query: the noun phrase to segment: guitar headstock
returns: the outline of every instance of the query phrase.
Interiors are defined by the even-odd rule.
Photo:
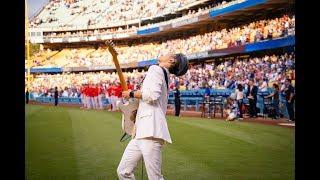
[[[109,40],[105,42],[106,45],[110,53],[111,53],[113,57],[116,57],[118,54],[114,47],[115,46],[113,42],[110,40]]]

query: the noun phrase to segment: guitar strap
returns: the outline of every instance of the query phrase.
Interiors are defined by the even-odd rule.
[[[162,67],[161,67],[163,71],[164,74],[167,87],[167,90],[169,88],[168,83],[168,76],[166,70]],[[159,67],[160,67],[160,66],[159,65]]]
[[[167,89],[168,90],[169,89],[168,80],[168,76],[166,71],[162,66],[161,68],[163,71],[166,83]],[[132,136],[127,135],[129,134],[124,133],[120,140],[120,142],[123,142],[130,138]],[[145,77],[144,77],[142,81],[143,83],[143,81]]]

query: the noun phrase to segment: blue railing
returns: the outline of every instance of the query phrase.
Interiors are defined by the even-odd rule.
[[[59,97],[58,99],[58,103],[62,103],[69,104],[78,105],[76,104],[81,105],[82,103],[81,98],[73,98]],[[41,97],[31,98],[30,96],[30,99],[32,99],[36,101],[36,102],[43,103],[54,103],[54,98],[52,97]],[[103,105],[105,106],[109,104],[110,104],[108,100],[109,99],[103,98],[102,99]]]
[[[144,35],[153,33],[158,32],[160,31],[159,27],[153,27],[155,28],[151,28],[142,30],[138,30],[137,33],[139,35]]]
[[[250,52],[262,50],[273,49],[281,47],[283,47],[295,45],[295,36],[289,36],[285,38],[271,40],[267,41],[258,42],[250,44],[246,44],[245,47],[245,52]]]
[[[228,7],[216,10],[213,10],[209,12],[209,15],[211,18],[219,16],[225,14],[250,7],[257,6],[255,5],[263,4],[267,2],[266,0],[248,0],[241,3],[232,5]]]
[[[157,59],[154,59],[150,60],[138,62],[138,67],[141,67],[153,65],[158,63]]]
[[[56,67],[54,68],[30,68],[30,72],[33,73],[44,73],[48,72],[46,73],[53,72],[58,73],[63,72],[62,69],[63,68]],[[27,72],[27,69],[25,69],[25,72]]]

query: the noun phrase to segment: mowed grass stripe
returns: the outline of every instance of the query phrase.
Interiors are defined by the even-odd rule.
[[[291,167],[293,162],[287,159],[293,159],[292,153],[287,153],[287,151],[293,148],[289,146],[288,149],[283,150],[276,151],[271,148],[257,146],[256,144],[248,143],[228,135],[221,135],[220,131],[216,132],[211,130],[209,125],[200,129],[191,125],[185,126],[181,126],[181,123],[189,121],[184,119],[179,121],[180,128],[175,127],[175,123],[171,122],[169,127],[172,129],[171,133],[175,140],[174,144],[172,147],[186,156],[193,159],[186,162],[180,162],[195,168],[198,164],[202,164],[202,168],[208,167],[207,171],[212,173],[207,177],[214,178],[226,178],[233,174],[233,178],[244,179],[251,176],[258,177],[262,174],[270,174],[269,179],[277,178],[285,178],[284,173],[289,178],[291,177],[292,169],[287,172],[285,170]],[[279,162],[284,166],[281,168],[271,168],[274,166],[274,162]],[[222,124],[229,122],[217,121],[212,123]],[[251,168],[246,168],[254,166],[254,172]],[[199,174],[197,178],[201,178],[201,174]],[[229,131],[233,130],[231,127]]]
[[[203,130],[207,130],[213,133],[217,133],[221,135],[230,137],[251,144],[256,144],[254,145],[278,149],[285,149],[289,146],[293,146],[293,138],[290,137],[294,136],[294,131],[291,129],[286,129],[282,127],[274,126],[270,128],[270,126],[263,125],[254,123],[242,122],[229,122],[209,120],[205,120],[197,118],[192,118],[184,117],[183,119],[179,119],[175,118],[176,122],[183,124],[188,125],[199,128]],[[287,141],[289,137],[291,141]]]
[[[121,128],[111,128],[118,126],[120,121],[116,121],[116,118],[112,117],[107,118],[103,113],[99,113],[92,111],[86,112],[75,110],[68,110],[69,113],[72,120],[73,134],[77,160],[78,164],[78,171],[81,178],[79,179],[98,178],[111,178],[116,176],[115,170],[119,162],[119,158],[121,155],[121,150],[125,148],[124,144],[119,142],[119,138],[121,135]]]
[[[168,115],[168,121],[169,127],[174,144],[166,144],[163,150],[163,173],[166,179],[263,179],[293,179],[294,174],[293,139],[294,131],[290,129],[260,124],[239,122],[228,122],[212,120],[206,120],[198,118],[179,118]],[[41,135],[44,132],[36,130],[41,127],[49,129],[56,128],[64,128],[70,132],[67,136],[74,140],[69,145],[65,146],[65,133],[56,134],[56,139],[60,139],[61,146],[69,147],[72,151],[74,159],[70,163],[70,159],[66,158],[64,162],[73,171],[65,172],[62,165],[60,170],[55,169],[51,174],[55,174],[60,177],[66,176],[70,179],[117,179],[116,173],[116,169],[125,148],[128,142],[120,143],[119,140],[122,134],[121,129],[121,113],[111,113],[106,111],[82,110],[76,108],[29,106],[27,108],[27,121],[29,130],[28,134],[37,134]],[[28,173],[28,177],[37,177],[41,179],[48,176],[48,171],[46,165],[47,162],[35,163],[37,156],[31,156],[29,159],[32,163],[27,164],[31,172],[39,171],[32,176]],[[38,118],[47,119],[53,113],[62,114],[61,119],[71,122],[65,127],[59,126],[56,124],[64,124],[59,121],[49,120],[46,124]],[[136,172],[136,179],[141,178],[141,166],[139,162]],[[27,143],[37,143],[46,146],[47,141],[41,141],[35,140]],[[55,159],[58,154],[49,154],[48,159]],[[29,108],[33,112],[38,109],[37,115],[28,113]],[[61,153],[59,158],[64,159],[68,154]],[[32,146],[29,150],[31,151],[40,147]],[[146,170],[143,177],[147,180]],[[50,130],[59,132],[62,130]],[[69,176],[74,173],[75,175]]]
[[[27,111],[26,129],[27,133],[26,140],[26,166],[28,179],[45,179],[63,178],[72,179],[77,179],[76,160],[74,149],[74,139],[72,135],[72,126],[67,112],[62,109],[56,109],[53,107],[38,107],[28,106]],[[29,114],[33,118],[27,118]],[[32,113],[28,114],[29,108]]]

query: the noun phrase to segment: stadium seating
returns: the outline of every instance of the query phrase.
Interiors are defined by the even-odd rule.
[[[268,20],[262,20],[248,24],[244,26],[231,28],[232,29],[223,29],[220,31],[215,31],[203,34],[204,35],[198,35],[183,39],[177,39],[165,41],[160,43],[152,42],[153,43],[136,44],[129,46],[123,45],[115,47],[119,54],[118,58],[121,64],[122,63],[138,62],[153,59],[170,52],[173,53],[180,53],[189,54],[218,49],[227,48],[260,41],[268,39],[268,32],[273,30],[272,38],[276,39],[276,38],[288,36],[288,30],[294,29],[295,18],[285,15],[280,18],[276,18]],[[72,51],[65,49],[52,57],[49,64],[55,65],[61,67],[65,66],[68,64],[72,64],[72,66],[83,66],[84,63],[76,57],[82,56],[77,53],[80,52],[86,52],[83,47]],[[92,54],[97,58],[93,59],[87,56],[88,54],[84,53],[82,57],[83,61],[90,62],[88,66],[112,66],[112,62],[111,57],[106,49],[99,49]],[[88,47],[88,51],[91,51],[93,47]],[[263,32],[263,36],[256,35]],[[42,62],[43,66],[46,66],[46,62]],[[286,25],[288,22],[292,26]],[[37,66],[42,66],[39,62]],[[62,62],[67,61],[69,62]]]
[[[196,2],[196,0],[170,0],[169,2],[164,0],[159,1],[147,0],[119,0],[115,1],[101,0],[97,1],[93,0],[80,0],[70,3],[58,0],[54,1],[50,1],[46,6],[33,21],[31,25],[38,27],[72,27],[92,25],[98,25],[115,24],[122,25],[119,22],[149,18],[153,18],[158,16],[162,16],[170,13],[174,13],[178,8],[183,7],[192,3],[195,5],[208,0],[203,0]]]

